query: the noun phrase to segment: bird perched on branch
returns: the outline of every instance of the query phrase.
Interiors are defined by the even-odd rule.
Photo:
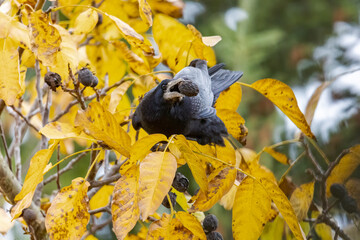
[[[146,93],[137,108],[132,119],[132,124],[135,130],[142,128],[150,134],[157,133],[162,133],[168,137],[174,134],[182,134],[187,138],[191,140],[195,140],[200,144],[216,144],[224,146],[224,142],[223,137],[229,136],[227,130],[223,122],[216,114],[216,110],[214,105],[221,92],[225,90],[242,77],[243,72],[226,70],[222,69],[225,64],[218,64],[208,69],[206,60],[194,59],[189,66],[184,68],[176,74],[174,78],[164,80],[157,86]]]

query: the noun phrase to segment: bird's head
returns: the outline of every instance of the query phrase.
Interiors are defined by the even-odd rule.
[[[167,79],[162,81],[160,84],[160,86],[164,93],[163,97],[166,101],[177,102],[182,101],[182,99],[186,96],[190,97],[195,96],[199,93],[199,91],[198,86],[191,81],[182,79],[183,78],[178,78],[180,79],[171,80]]]

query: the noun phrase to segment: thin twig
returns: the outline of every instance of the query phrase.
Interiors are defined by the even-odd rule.
[[[104,173],[106,174],[109,168],[109,156],[110,152],[109,150],[105,150],[104,159]]]
[[[306,153],[310,159],[314,166],[315,173],[320,176],[323,176],[323,171],[320,166],[311,152],[311,151],[307,143],[303,142],[303,145],[305,149]]]
[[[20,124],[22,123],[18,114],[15,118],[15,135],[14,154],[14,158],[16,173],[15,173],[17,178],[19,182],[22,182],[21,169],[22,169],[20,148],[21,142],[21,131]]]
[[[132,80],[132,78],[125,78],[121,80],[110,86],[106,87],[105,86],[102,90],[101,88],[99,95],[101,96],[105,96],[107,92],[114,88],[119,86],[125,82],[128,81]],[[56,115],[51,121],[52,122],[59,120],[60,118],[70,111],[70,109],[78,103],[78,100],[73,100],[73,101],[69,103],[65,110]],[[85,101],[89,101],[92,100],[97,97],[97,94],[94,94],[90,96],[84,98]]]
[[[49,119],[50,107],[52,103],[52,92],[49,87],[46,88],[47,92],[47,97],[46,101],[42,118],[42,127],[43,127],[47,124]],[[46,136],[42,135],[41,149],[46,149],[48,146],[48,139]]]
[[[43,116],[44,110],[43,101],[42,103],[42,98],[43,96],[41,86],[40,88],[41,75],[39,62],[37,59],[35,62],[36,81],[36,82],[37,100],[41,115]]]
[[[59,171],[59,175],[61,175],[66,172],[72,169],[75,163],[77,163],[81,158],[87,154],[87,152],[82,152],[84,153],[80,153],[77,157],[72,159],[64,168]],[[44,185],[48,184],[49,183],[57,178],[57,173],[54,174],[50,176],[45,180],[44,181]]]
[[[322,222],[331,227],[335,232],[336,233],[344,240],[351,240],[349,236],[333,221],[331,220],[327,217],[323,215],[321,216],[323,216],[320,220],[320,222]]]
[[[100,187],[114,182],[118,180],[121,176],[121,174],[120,173],[116,173],[116,174],[102,180],[94,181],[90,182],[90,188]]]
[[[57,167],[56,177],[56,181],[57,187],[59,191],[61,190],[60,179],[60,164],[58,164]],[[58,145],[57,152],[57,162],[61,161],[60,160],[60,145]]]
[[[12,172],[12,165],[11,158],[9,154],[7,145],[6,141],[5,134],[2,123],[2,121],[0,121],[0,132],[2,140],[4,147],[5,152],[8,162],[9,167]]]
[[[324,174],[324,177],[327,178],[328,178],[332,171],[344,156],[350,152],[350,150],[348,149],[346,149],[342,151],[335,161],[331,162],[328,168]]]
[[[109,206],[104,206],[106,207],[97,208],[99,209],[90,210],[89,213],[90,215],[94,215],[94,214],[102,212],[106,212],[111,213],[111,210]]]
[[[112,222],[112,218],[111,217],[104,222],[104,223],[97,225],[92,226],[90,230],[90,231],[92,234],[106,226]]]
[[[10,106],[12,110],[16,112],[17,114],[18,115],[23,119],[28,126],[32,128],[37,132],[39,133],[39,129],[30,122],[22,113],[13,106]]]

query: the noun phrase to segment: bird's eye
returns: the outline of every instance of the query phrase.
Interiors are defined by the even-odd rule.
[[[166,90],[167,86],[167,84],[164,84],[161,86],[162,90]]]

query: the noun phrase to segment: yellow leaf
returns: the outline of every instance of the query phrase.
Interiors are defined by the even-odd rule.
[[[111,113],[115,113],[118,106],[124,95],[128,89],[132,84],[132,82],[130,81],[126,81],[118,87],[116,88],[111,92],[111,96],[108,109]]]
[[[268,213],[271,209],[271,200],[268,194],[262,186],[257,182],[250,177],[246,177],[241,183],[237,191],[233,208],[232,215],[232,226],[233,236],[235,240],[242,239],[257,240],[260,236],[267,221],[267,217]]]
[[[229,191],[233,184],[235,180],[237,171],[234,167],[226,167],[214,176],[210,175],[209,178],[210,179],[208,186],[208,191],[205,193],[200,190],[197,195],[198,195],[195,202],[189,212],[203,211],[207,211],[214,205]]]
[[[133,166],[135,167],[130,168],[126,173],[122,175],[120,179],[116,182],[113,197],[111,210],[112,212],[113,228],[116,235],[118,239],[124,239],[128,233],[132,230],[138,220],[140,215],[138,201],[138,190],[139,170],[137,166]]]
[[[268,79],[262,79],[257,81],[250,85],[246,85],[256,90],[262,94],[275,104],[303,133],[307,136],[311,138],[315,138],[303,114],[298,107],[296,98],[292,90],[289,86],[284,83],[274,79],[266,78]]]
[[[26,175],[23,186],[21,190],[15,197],[14,201],[17,202],[15,208],[16,206],[16,211],[12,213],[13,218],[17,218],[22,214],[22,210],[30,206],[32,198],[38,184],[43,181],[43,176],[45,173],[44,171],[54,151],[58,144],[58,142],[56,142],[48,148],[50,149],[44,149],[37,152],[32,158],[30,162],[30,166]]]
[[[0,98],[3,99],[6,105],[13,105],[16,99],[21,97],[25,90],[25,78],[20,73],[19,58],[19,54],[17,48],[17,44],[10,40],[4,39],[0,39],[0,73],[1,71],[0,78]]]
[[[115,150],[126,157],[130,157],[130,138],[128,134],[124,131],[118,123],[115,117],[110,112],[103,108],[101,104],[96,102],[91,102],[86,111],[82,111],[77,114],[75,121],[75,125],[84,127],[86,133],[90,135],[99,141],[103,141],[106,145]]]
[[[284,223],[285,223],[283,218],[279,216],[277,216],[274,221],[268,223],[265,227],[261,236],[261,240],[269,240],[282,239],[283,234],[284,230]]]
[[[88,212],[88,201],[87,192],[89,184],[85,179],[81,178],[77,178],[72,180],[72,184],[68,186],[63,188],[56,196],[52,202],[47,212],[45,220],[45,225],[51,239],[81,239],[86,230],[86,227],[88,223],[90,218],[90,214]]]
[[[357,201],[358,209],[360,209],[360,187],[359,189],[360,183],[360,179],[358,178],[351,178],[353,179],[349,179],[346,183],[345,186],[347,190],[349,195],[355,199]]]
[[[58,139],[75,138],[79,138],[89,140],[95,140],[82,132],[82,127],[75,127],[72,125],[67,123],[57,122],[52,122],[41,128],[39,132],[45,136],[51,139]]]
[[[323,82],[315,91],[308,102],[306,108],[305,113],[305,117],[310,126],[312,126],[311,125],[315,111],[317,107],[318,102],[323,91],[323,90],[327,88],[331,83],[330,81],[325,81],[327,82]]]
[[[37,59],[41,61],[44,66],[52,66],[56,61],[56,53],[60,50],[61,38],[59,31],[55,27],[51,25],[51,21],[48,17],[48,14],[42,12],[41,10],[31,13],[30,19],[31,33],[31,48],[35,55]]]
[[[182,209],[186,212],[188,211],[186,210],[190,207],[184,193],[182,192],[177,191],[175,188],[171,188],[171,192],[175,193],[176,195],[176,201]]]
[[[166,240],[170,239],[170,225],[171,219],[169,214],[165,213],[164,212],[161,218],[161,219],[154,222],[149,226],[149,229],[148,234],[146,239],[153,240],[163,239]]]
[[[306,239],[302,230],[300,227],[295,213],[290,202],[286,196],[278,186],[271,180],[267,178],[260,178],[259,180],[261,184],[262,184],[268,195],[275,204],[281,214],[284,218],[287,224],[297,240],[304,239]]]
[[[134,234],[128,234],[125,238],[124,240],[145,240],[148,232],[148,228],[144,226],[140,229],[140,230],[136,235]]]
[[[74,34],[86,34],[92,31],[95,27],[98,21],[98,13],[92,9],[87,9],[87,10],[83,12],[76,18],[75,23],[74,30]]]
[[[132,70],[136,73],[140,75],[144,75],[149,73],[150,72],[150,68],[148,63],[146,62],[139,56],[134,52],[130,50],[128,46],[124,42],[120,41],[114,41],[113,44],[114,47],[119,50],[119,52],[124,59],[129,65]]]
[[[275,159],[279,162],[283,164],[289,164],[289,160],[287,156],[284,154],[276,151],[272,148],[270,147],[264,147],[263,151],[268,153],[269,154]]]
[[[15,219],[21,216],[24,209],[28,208],[31,204],[34,193],[35,190],[28,193],[19,201],[15,204],[11,210],[11,216]]]
[[[233,207],[237,190],[238,186],[237,186],[234,184],[233,184],[230,189],[221,199],[219,203],[221,205],[227,210],[231,210]]]
[[[176,138],[175,144],[176,144],[182,153],[183,158],[185,159],[192,173],[195,180],[199,186],[202,191],[206,193],[207,191],[208,186],[208,182],[205,170],[203,166],[203,163],[201,159],[194,153],[193,152],[189,146],[186,139],[183,135],[178,135]]]
[[[9,16],[5,14],[0,11],[0,26],[2,26],[0,29],[0,38],[10,38],[16,42],[18,46],[19,45],[24,48],[30,48],[30,42],[29,31],[25,25],[13,19]],[[1,46],[3,46],[2,43]]]
[[[165,14],[174,18],[181,18],[183,13],[183,9],[185,4],[182,0],[148,0],[150,4],[152,9],[157,12],[161,12],[161,13]]]
[[[184,212],[177,212],[176,214],[176,218],[179,219],[183,226],[187,229],[199,239],[206,239],[206,236],[202,227],[199,221],[192,215],[188,213]]]
[[[242,90],[241,86],[239,82],[236,82],[227,89],[220,93],[219,97],[216,102],[215,107],[218,109],[228,109],[234,111],[238,110],[237,109],[240,104],[242,96]]]
[[[360,145],[356,145],[356,146],[349,148],[350,152],[341,158],[340,162],[338,163],[332,171],[326,182],[327,190],[327,194],[328,198],[331,195],[330,190],[331,185],[335,183],[344,183],[347,178],[353,173],[360,164]]]
[[[164,198],[169,191],[171,187],[176,171],[177,167],[176,159],[171,153],[165,152],[152,152],[143,159],[140,164],[139,192],[139,205],[141,218],[144,222],[150,214],[151,215],[155,212],[162,202]]]
[[[67,18],[71,19],[73,18],[81,12],[82,12],[84,8],[83,7],[79,7],[73,6],[75,7],[70,7],[70,6],[75,5],[80,5],[78,4],[84,5],[88,5],[90,6],[92,2],[92,0],[58,0],[59,7],[60,6],[69,6],[69,7],[62,8],[61,11]]]
[[[91,8],[110,18],[110,20],[114,23],[121,34],[128,42],[132,46],[141,48],[144,51],[149,54],[154,54],[154,50],[152,46],[150,45],[145,41],[143,36],[139,34],[132,28],[129,25],[118,18],[114,16],[95,8]]]
[[[152,17],[151,8],[147,0],[138,0],[139,4],[139,11],[141,19],[146,23],[149,27],[152,26]]]
[[[216,62],[215,55],[212,49],[204,44],[198,34],[197,30],[193,28],[194,31],[189,30],[188,28],[176,20],[168,16],[162,14],[158,14],[154,16],[153,32],[154,38],[164,59],[169,67],[177,72],[189,64],[192,59],[200,58],[208,61],[208,66],[213,66]],[[171,35],[167,34],[171,31]]]
[[[216,45],[216,44],[222,40],[221,36],[208,36],[206,37],[202,37],[202,42],[206,45],[210,47],[212,47]]]
[[[314,182],[309,183],[301,185],[298,189],[297,187],[291,196],[290,201],[290,202],[296,214],[298,221],[302,221],[303,219],[307,217],[307,213],[308,211],[313,198],[314,192]]]
[[[236,150],[241,154],[241,160],[240,167],[241,169],[245,169],[252,168],[252,166],[258,166],[259,164],[259,156],[256,152],[251,149],[247,148],[240,148]]]
[[[97,238],[93,235],[89,235],[83,240],[98,240],[98,238]]]
[[[217,109],[217,114],[219,118],[223,121],[227,129],[229,134],[230,134],[241,143],[245,141],[245,137],[247,136],[248,132],[246,127],[245,126],[245,120],[236,112],[232,110],[226,109]]]
[[[108,185],[103,185],[99,190],[91,199],[89,203],[90,209],[92,210],[107,206],[109,202],[110,197],[112,194],[114,190],[114,186]],[[96,217],[99,218],[102,216],[102,212],[100,212],[95,214]]]
[[[131,148],[130,154],[131,156],[129,161],[134,162],[143,158],[148,154],[150,149],[157,143],[161,142],[162,141],[166,141],[167,143],[167,139],[165,135],[161,134],[151,134],[140,139],[136,142],[134,144]]]
[[[122,54],[120,50],[114,47],[113,44],[103,44],[97,45],[86,45],[86,53],[89,58],[92,66],[95,66],[96,70],[96,75],[99,79],[99,85],[103,84],[103,80],[107,73],[109,80],[109,85],[112,85],[124,76],[127,70],[127,66],[123,58],[122,59]]]
[[[316,233],[320,238],[322,240],[333,240],[332,233],[330,226],[329,226],[324,223],[319,223],[317,224],[316,224],[314,228],[315,228]],[[317,218],[318,217],[320,213],[318,211],[314,211],[311,213],[311,217],[313,218]]]
[[[56,54],[56,64],[50,66],[50,70],[54,72],[57,72],[62,77],[63,81],[63,83],[66,83],[68,78],[68,65],[70,65],[71,69],[75,69],[78,67],[79,63],[79,56],[80,54],[77,49],[77,44],[74,39],[74,35],[70,35],[68,31],[64,28],[59,25],[55,24],[52,26],[55,27],[60,34],[61,38],[60,50]]]

